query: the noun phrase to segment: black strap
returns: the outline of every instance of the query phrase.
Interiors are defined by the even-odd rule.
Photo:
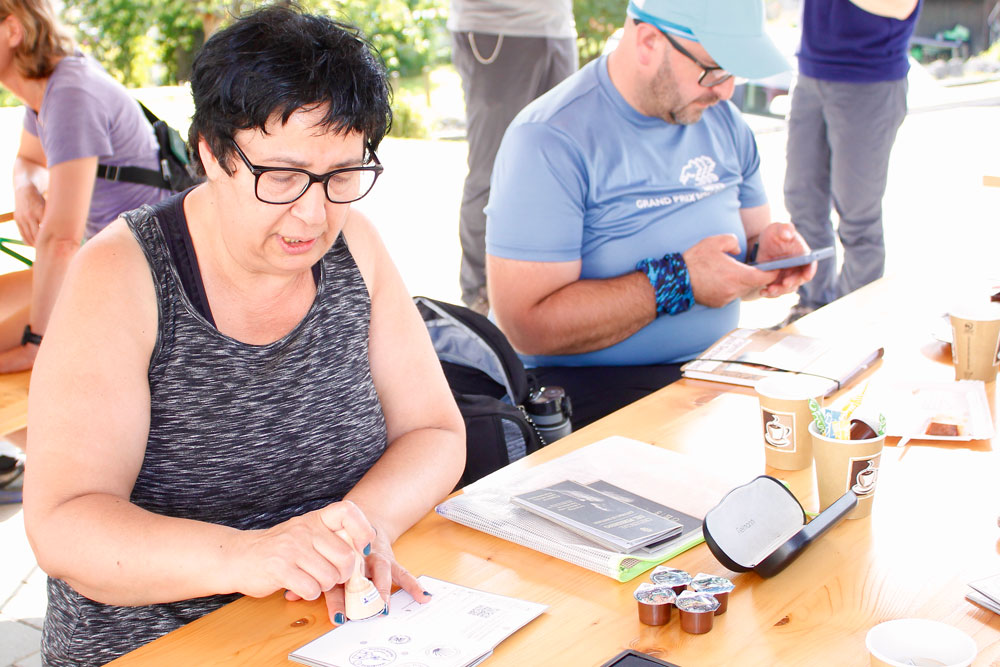
[[[139,167],[129,166],[120,166],[99,164],[97,168],[97,177],[105,180],[126,182],[146,185],[158,188],[172,190],[171,185],[161,171]],[[160,120],[157,116],[140,101],[136,100],[151,126]]]
[[[150,125],[153,125],[161,119],[157,116],[140,101],[136,100],[139,105],[144,113]]]
[[[31,330],[30,324],[27,324],[24,329],[21,341],[21,345],[23,346],[30,343],[39,346],[42,341],[42,335],[35,333]]]
[[[141,184],[159,188],[170,189],[170,185],[164,178],[160,171],[132,166],[120,166],[99,164],[97,168],[97,177],[112,181],[120,181]]]

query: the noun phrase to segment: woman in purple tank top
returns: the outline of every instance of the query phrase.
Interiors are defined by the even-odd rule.
[[[79,54],[57,20],[49,0],[0,0],[0,83],[25,104],[25,121],[14,166],[14,217],[23,240],[37,249],[34,269],[0,276],[0,374],[31,368],[42,335],[71,260],[83,240],[93,235],[124,211],[163,199],[169,192],[160,188],[107,181],[95,182],[98,159],[105,163],[156,167],[158,146],[152,128],[129,93],[94,61]]]
[[[191,83],[195,109],[189,136],[207,181],[154,205],[126,213],[80,249],[52,317],[33,372],[24,504],[26,528],[40,565],[48,575],[49,605],[42,636],[42,660],[50,666],[103,664],[242,595],[261,597],[282,593],[309,613],[327,613],[334,624],[345,623],[345,584],[358,562],[387,605],[393,583],[424,604],[432,597],[394,558],[391,544],[454,488],[465,464],[464,426],[423,323],[377,231],[351,204],[369,193],[382,169],[375,153],[391,119],[386,71],[368,43],[353,30],[325,18],[271,4],[210,37],[195,60]]]

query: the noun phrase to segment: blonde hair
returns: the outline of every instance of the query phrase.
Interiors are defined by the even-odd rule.
[[[15,51],[14,60],[23,75],[29,78],[45,78],[53,71],[57,58],[73,54],[75,50],[73,39],[58,21],[49,0],[0,0],[0,17],[15,16],[23,27],[24,38]]]

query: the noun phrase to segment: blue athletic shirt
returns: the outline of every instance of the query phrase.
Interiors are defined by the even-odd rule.
[[[629,105],[610,81],[606,56],[591,63],[522,110],[506,131],[493,170],[487,216],[487,254],[510,259],[543,262],[581,261],[581,279],[605,279],[632,272],[640,259],[685,251],[706,236],[732,232],[740,241],[742,259],[747,246],[739,210],[766,204],[754,136],[734,106],[727,102],[708,107],[699,122],[685,127],[642,115]],[[738,324],[739,300],[718,309],[698,305],[677,316],[662,316],[627,339],[607,348],[583,354],[521,356],[527,366],[645,365],[689,360]]]
[[[913,33],[921,7],[922,0],[907,19],[903,20],[874,15],[858,7],[848,0],[804,0],[802,38],[798,54],[799,69],[802,74],[817,79],[846,82],[867,83],[898,80],[906,77],[909,69],[908,55],[909,41]]]

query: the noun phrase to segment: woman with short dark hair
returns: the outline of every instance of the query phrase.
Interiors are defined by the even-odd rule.
[[[100,665],[244,594],[258,597],[284,591],[289,599],[324,597],[332,622],[344,623],[344,583],[352,572],[356,550],[385,601],[394,582],[422,602],[428,600],[416,580],[394,560],[391,543],[452,490],[464,467],[464,426],[418,313],[372,224],[349,205],[370,191],[382,169],[375,153],[391,119],[384,67],[355,31],[322,17],[271,6],[239,20],[210,39],[196,59],[191,85],[196,108],[191,134],[207,182],[151,207],[129,212],[79,252],[36,363],[29,409],[30,460],[25,487],[25,524],[40,565],[49,575],[49,607],[43,631],[43,659],[50,665]]]

